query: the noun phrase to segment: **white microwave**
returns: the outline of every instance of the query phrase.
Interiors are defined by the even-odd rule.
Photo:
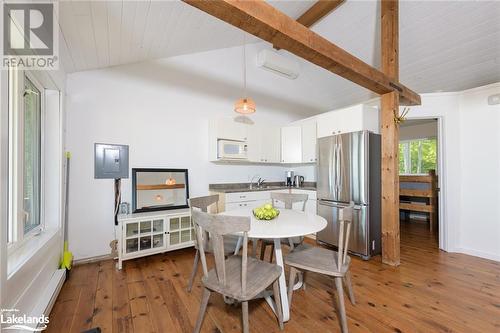
[[[231,140],[218,140],[218,144],[217,157],[219,159],[247,159],[248,157],[247,152],[248,154],[248,147],[246,142],[237,141]]]

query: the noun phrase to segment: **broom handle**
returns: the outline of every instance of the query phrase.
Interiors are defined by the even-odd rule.
[[[69,199],[69,184],[70,164],[71,152],[66,152],[66,177],[65,196],[65,203],[64,208],[65,206],[64,221],[64,238],[65,248],[67,247],[68,235],[68,209],[69,203],[68,205]]]

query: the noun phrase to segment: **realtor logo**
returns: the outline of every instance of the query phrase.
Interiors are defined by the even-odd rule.
[[[34,3],[8,2],[4,2],[2,7],[3,11],[3,30],[2,39],[3,51],[2,68],[15,67],[22,69],[58,69],[58,59],[57,55],[58,47],[58,32],[54,14],[57,9],[57,2],[51,3],[38,2]]]

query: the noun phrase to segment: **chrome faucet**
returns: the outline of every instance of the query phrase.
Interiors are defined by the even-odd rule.
[[[255,178],[258,177],[259,177],[256,183],[256,188],[260,188],[262,187],[265,180],[260,177],[260,175],[254,175],[251,179],[249,188],[252,189],[253,189],[254,181]]]

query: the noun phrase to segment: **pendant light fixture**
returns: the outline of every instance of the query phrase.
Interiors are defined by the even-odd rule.
[[[252,99],[247,96],[246,77],[246,34],[244,34],[243,47],[243,98],[237,100],[235,103],[234,111],[241,114],[251,114],[256,112],[256,107],[255,103]]]

